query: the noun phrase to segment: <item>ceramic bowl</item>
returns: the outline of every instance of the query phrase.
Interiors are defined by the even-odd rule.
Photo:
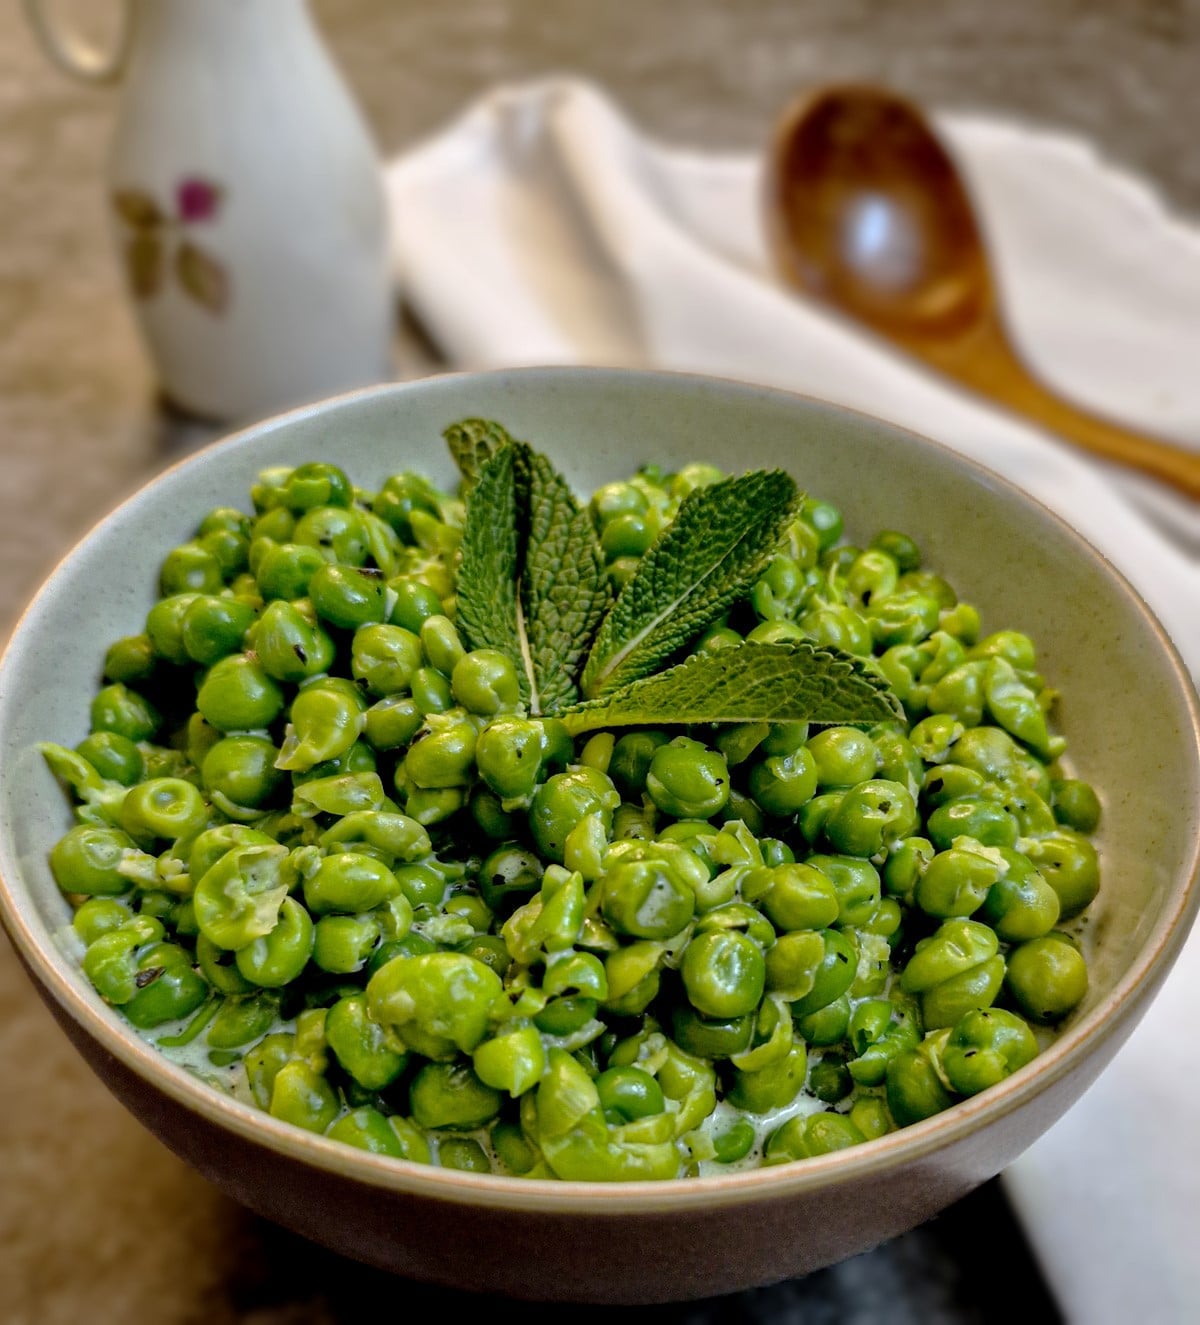
[[[106,1084],[145,1125],[218,1187],[262,1215],[347,1255],[422,1281],[537,1300],[644,1304],[722,1294],[799,1275],[862,1251],[917,1225],[1003,1169],[1073,1104],[1130,1034],[1172,965],[1197,907],[1197,811],[1200,795],[1196,696],[1179,659],[1140,599],[1116,571],[1057,518],[1008,484],[944,448],[872,418],[781,392],[680,375],[554,368],[440,377],[347,395],[262,423],[190,458],[148,484],[85,537],[50,576],[17,626],[0,668],[0,911],[22,961],[61,1025]],[[985,628],[1018,627],[1039,642],[1042,670],[1063,695],[1059,720],[1076,770],[1103,791],[1103,889],[1091,912],[1095,947],[1089,996],[1054,1045],[1004,1083],[925,1121],[854,1149],[786,1166],[657,1184],[590,1185],[477,1175],[379,1158],[298,1130],[227,1098],[149,1048],[94,993],[55,937],[70,915],[46,867],[47,850],[71,822],[63,795],[33,746],[42,739],[72,745],[82,737],[105,645],[142,627],[161,558],[213,506],[241,502],[261,468],[320,457],[342,465],[365,486],[408,466],[449,484],[452,468],[440,438],[444,425],[468,415],[493,416],[549,454],[581,492],[652,460],[669,467],[703,458],[733,469],[783,465],[806,490],[841,506],[851,538],[897,527],[917,536],[928,560],[982,611]]]

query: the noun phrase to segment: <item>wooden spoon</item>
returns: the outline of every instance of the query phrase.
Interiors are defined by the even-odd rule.
[[[768,240],[782,276],[796,288],[827,303],[937,369],[1099,457],[1138,469],[1200,500],[1200,454],[1125,427],[1075,405],[1044,384],[1023,361],[1006,328],[984,240],[968,193],[955,163],[921,112],[908,101],[879,88],[849,85],[824,88],[798,101],[783,115],[767,158],[765,203]]]

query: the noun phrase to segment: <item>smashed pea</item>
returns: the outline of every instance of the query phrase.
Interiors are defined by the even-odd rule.
[[[75,747],[40,746],[75,811],[47,864],[75,913],[70,935],[95,994],[163,1051],[279,1120],[392,1160],[510,1176],[603,1182],[692,1178],[732,1169],[787,1164],[865,1144],[991,1089],[1028,1065],[1087,998],[1086,915],[1101,886],[1102,797],[1069,766],[1035,640],[1012,625],[987,623],[909,532],[860,530],[854,543],[835,504],[808,496],[739,599],[701,626],[676,660],[757,642],[805,641],[856,656],[880,675],[898,702],[896,720],[866,726],[758,722],[613,728],[571,737],[562,721],[527,701],[513,657],[473,643],[455,601],[467,495],[411,471],[386,476],[372,489],[326,460],[264,470],[244,503],[216,508],[161,558],[155,607],[108,648],[80,716],[88,731]],[[609,584],[619,590],[692,492],[727,476],[700,462],[671,473],[650,463],[579,498]]]

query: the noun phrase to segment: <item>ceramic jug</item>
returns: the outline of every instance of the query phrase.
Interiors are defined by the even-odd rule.
[[[189,413],[223,422],[245,422],[334,393],[390,378],[394,296],[390,278],[385,207],[380,162],[368,129],[312,22],[305,0],[122,0],[121,28],[111,50],[100,50],[58,22],[47,0],[25,0],[26,14],[47,52],[65,70],[89,81],[120,83],[121,98],[108,169],[110,213],[120,260],[140,326],[167,400]]]

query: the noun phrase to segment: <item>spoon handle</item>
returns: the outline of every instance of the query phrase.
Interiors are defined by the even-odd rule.
[[[1042,382],[1026,365],[1001,331],[996,329],[983,339],[992,342],[985,347],[976,342],[967,353],[947,353],[926,347],[924,357],[958,380],[1095,456],[1139,470],[1200,502],[1200,452],[1146,435],[1079,407]]]

